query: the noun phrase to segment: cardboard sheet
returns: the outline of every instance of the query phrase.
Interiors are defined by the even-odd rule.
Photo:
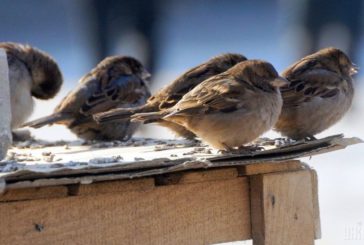
[[[19,143],[9,151],[7,159],[0,162],[0,193],[7,189],[74,184],[80,183],[85,184],[100,181],[136,178],[194,169],[211,168],[252,164],[293,159],[321,154],[342,149],[352,144],[363,143],[359,138],[345,138],[341,135],[336,135],[311,141],[289,141],[282,139],[261,139],[257,141],[254,150],[232,153],[221,153],[197,142],[184,140],[160,140],[139,138],[126,142],[48,142],[31,141]]]

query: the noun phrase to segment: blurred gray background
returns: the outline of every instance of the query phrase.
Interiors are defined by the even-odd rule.
[[[133,1],[111,0],[2,0],[0,11],[0,41],[11,41],[31,44],[50,53],[58,62],[65,78],[65,83],[60,94],[52,101],[38,101],[32,119],[50,113],[66,93],[74,87],[80,78],[106,56],[118,54],[132,55],[142,60],[153,74],[152,91],[157,90],[186,70],[222,52],[239,52],[250,58],[264,59],[271,62],[279,72],[301,57],[324,47],[333,46],[343,49],[359,66],[364,67],[364,17],[364,5],[362,0],[267,0],[255,1],[183,0],[137,0]],[[318,170],[319,180],[322,229],[323,238],[315,243],[331,245],[341,244],[364,245],[364,165],[363,146],[357,145],[341,151],[304,160]],[[355,77],[357,90],[354,104],[350,112],[340,123],[318,136],[322,137],[332,134],[343,133],[347,136],[356,136],[364,139],[364,102],[363,71]],[[60,126],[53,126],[31,131],[40,139],[76,139],[68,130]],[[137,135],[169,138],[174,136],[165,130],[152,125],[141,129]],[[273,137],[278,135],[270,131],[267,135]],[[250,242],[240,242],[239,244],[250,244]]]

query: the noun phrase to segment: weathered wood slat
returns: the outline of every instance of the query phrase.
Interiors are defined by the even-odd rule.
[[[311,174],[311,170],[300,170],[302,171],[275,173],[251,176],[250,180],[251,186],[251,201],[252,233],[254,245],[313,245],[315,234],[315,208],[313,204],[314,197]]]
[[[307,167],[298,160],[287,160],[289,161],[273,162],[263,162],[259,164],[250,164],[243,166],[239,167],[240,173],[242,175],[253,175],[269,173],[278,172],[290,171],[301,170]]]
[[[60,198],[50,198],[27,201],[7,202],[0,203],[0,244],[209,244],[247,239],[251,238],[249,190],[248,178],[239,177],[216,180],[208,176],[209,181],[198,182],[194,181],[175,185],[154,186],[153,179],[148,178],[135,189],[123,190],[128,188],[119,181],[105,184],[101,183],[83,186],[70,197]],[[135,186],[132,179],[129,184]],[[216,176],[216,172],[211,174]],[[112,186],[112,191],[108,190]]]
[[[3,195],[0,195],[0,203],[2,202],[17,201],[28,200],[41,199],[48,198],[46,199],[52,198],[67,197],[68,195],[68,188],[65,186],[51,186],[53,187],[31,188],[20,189],[10,190],[6,191]]]
[[[315,239],[320,239],[321,237],[321,231],[320,212],[319,204],[318,187],[318,177],[317,172],[313,169],[312,168],[311,173],[312,189],[313,199],[314,215],[315,235]]]

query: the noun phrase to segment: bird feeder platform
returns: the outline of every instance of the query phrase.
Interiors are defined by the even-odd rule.
[[[27,142],[19,143],[9,150],[7,159],[0,163],[0,244],[212,244],[253,239],[253,245],[299,245],[314,244],[314,240],[320,238],[320,224],[318,194],[318,184],[316,172],[307,165],[296,159],[341,149],[361,141],[356,138],[348,138],[338,135],[314,141],[289,143],[278,147],[275,141],[264,141],[264,150],[245,154],[225,154],[217,153],[205,146],[186,141],[171,140],[135,139],[128,142],[79,143],[59,142],[54,143],[40,142]]]

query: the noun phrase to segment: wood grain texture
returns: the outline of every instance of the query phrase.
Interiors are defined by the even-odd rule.
[[[251,237],[249,186],[247,178],[241,177],[185,184],[159,186],[157,187],[144,185],[141,188],[123,192],[116,188],[115,191],[102,193],[105,186],[99,186],[97,191],[98,195],[92,195],[93,191],[80,188],[75,195],[63,198],[45,199],[0,203],[0,244],[209,244],[247,239]],[[92,184],[86,188],[92,188]],[[148,182],[152,183],[153,179]]]
[[[129,180],[119,181],[110,181],[100,182],[92,184],[82,185],[75,185],[74,189],[74,193],[71,194],[80,196],[84,195],[96,195],[112,193],[121,193],[126,192],[137,191],[141,192],[154,189],[154,178],[142,178],[140,179]]]
[[[315,235],[315,239],[320,239],[321,237],[321,231],[320,212],[319,204],[318,187],[318,177],[317,173],[313,168],[311,171],[312,185],[313,201],[314,215]]]
[[[5,194],[0,195],[0,203],[3,202],[16,201],[29,200],[49,198],[55,198],[64,197],[68,196],[68,188],[65,186],[54,186],[54,187],[32,188],[21,189],[9,190],[4,193]]]
[[[184,172],[180,172],[160,175],[155,177],[157,186],[158,185],[181,184],[188,184],[193,183],[210,181],[223,180],[237,178],[239,174],[236,167],[228,167],[226,168],[215,169],[205,170],[199,170]]]
[[[266,162],[251,164],[246,165],[239,167],[240,173],[240,175],[252,175],[269,173],[278,172],[282,172],[299,170],[303,169],[303,167],[302,163],[298,160],[287,160],[289,161],[273,162]]]
[[[153,188],[155,183],[158,185],[181,184],[187,184],[210,181],[223,180],[237,178],[239,174],[235,166],[230,168],[214,169],[189,171],[155,176],[154,178],[140,178],[129,180],[106,181],[89,184],[73,184],[57,186],[31,188],[11,189],[0,195],[0,202],[5,201],[14,201],[29,200],[49,198],[53,198],[82,195],[94,195],[110,193],[116,193],[132,191],[142,191]]]
[[[314,245],[314,233],[315,229],[314,218],[314,213],[311,174],[311,170],[303,170],[299,171],[251,176],[251,209],[253,245]]]

